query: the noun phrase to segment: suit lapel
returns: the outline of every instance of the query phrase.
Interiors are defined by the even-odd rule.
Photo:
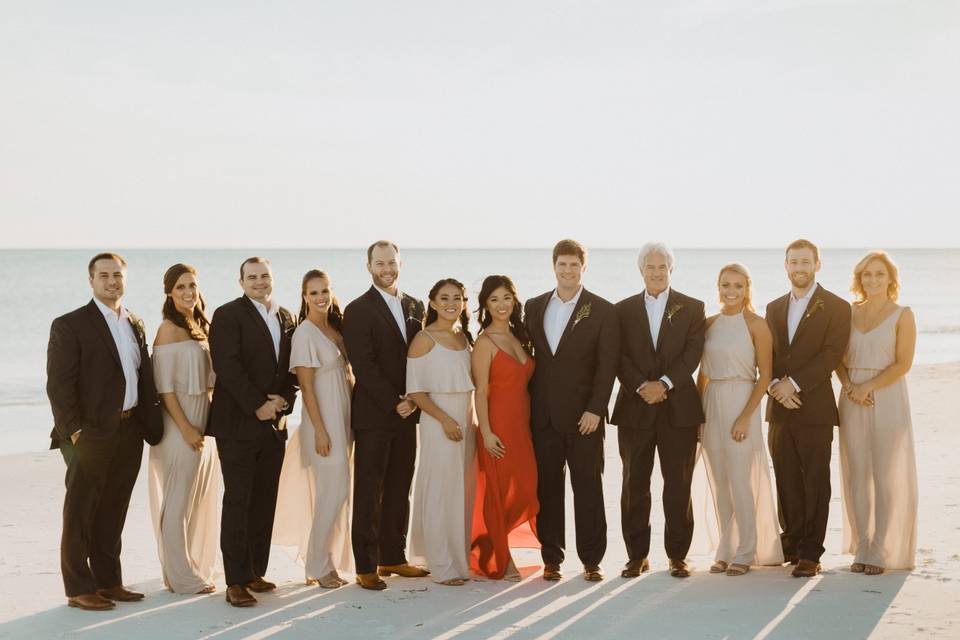
[[[767,313],[770,317],[770,324],[773,328],[775,341],[780,342],[785,348],[789,346],[789,333],[787,320],[789,300],[789,294],[772,302],[768,307]]]
[[[107,349],[118,365],[122,366],[119,353],[114,338],[100,309],[96,302],[92,300],[87,306],[89,315],[89,319],[104,342]]]
[[[395,319],[386,302],[380,292],[376,288],[373,284],[368,292],[368,296],[371,300],[371,302],[393,330],[395,337],[402,342],[406,343],[403,335]]]
[[[265,339],[270,352],[274,359],[275,365],[277,362],[277,354],[274,348],[272,335],[266,323],[258,310],[252,301],[247,296],[243,296],[244,306],[249,314],[252,316],[255,323],[261,330],[261,334]],[[281,328],[281,336],[282,334],[282,326]]]
[[[579,298],[571,315],[566,324],[557,346],[557,350],[554,356],[558,354],[566,342],[576,323],[576,319],[582,308],[586,305],[590,303],[590,293],[583,287]]]
[[[814,284],[815,288],[808,303],[807,307],[799,322],[791,344],[797,341],[803,329],[807,323],[807,321],[813,314],[821,310],[816,308],[818,303],[822,305],[822,297],[820,294],[820,288],[819,284]]]
[[[411,296],[402,293],[401,304],[401,309],[407,311],[404,316],[407,335],[407,341],[408,345],[419,331],[423,329],[423,322],[424,316],[420,302]],[[419,318],[416,316],[419,311]]]

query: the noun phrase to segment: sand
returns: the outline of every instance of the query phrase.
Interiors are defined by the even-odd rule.
[[[561,583],[547,583],[539,577],[539,553],[525,550],[517,554],[525,576],[521,583],[475,580],[462,587],[441,586],[424,579],[388,578],[389,590],[371,593],[353,585],[330,591],[303,584],[303,569],[292,561],[288,550],[274,546],[268,577],[281,585],[273,594],[262,595],[257,607],[237,610],[224,603],[222,575],[215,595],[178,597],[162,589],[143,476],[136,485],[123,538],[123,563],[126,586],[146,592],[143,603],[121,604],[111,612],[86,612],[66,607],[59,570],[59,543],[64,465],[57,451],[0,457],[0,638],[88,637],[93,638],[198,638],[247,639],[275,637],[502,638],[596,637],[601,638],[960,638],[960,417],[953,395],[960,373],[960,364],[917,366],[909,376],[919,463],[920,493],[919,545],[916,569],[870,577],[849,572],[850,556],[840,556],[841,522],[837,458],[834,452],[834,491],[822,575],[812,579],[791,579],[788,568],[762,568],[737,578],[708,574],[711,558],[702,539],[690,557],[697,572],[685,581],[668,576],[661,542],[663,521],[657,501],[661,485],[654,471],[654,539],[650,573],[630,581],[618,577],[625,558],[619,523],[620,460],[617,454],[615,427],[607,428],[605,494],[609,530],[604,582],[590,584],[582,579],[573,544],[572,507],[568,490],[568,555]]]

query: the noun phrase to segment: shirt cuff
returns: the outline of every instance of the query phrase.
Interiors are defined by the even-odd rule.
[[[794,387],[797,393],[801,392],[799,385],[795,382],[793,378],[788,376],[786,379],[789,380]]]
[[[773,378],[769,384],[768,383],[767,392],[769,393],[770,389],[780,381],[780,379],[778,378]]]
[[[668,376],[664,375],[660,377],[660,380],[665,383],[667,387],[667,391],[673,390],[674,386],[672,382]]]

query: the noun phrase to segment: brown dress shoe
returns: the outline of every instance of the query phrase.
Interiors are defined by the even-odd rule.
[[[234,607],[249,607],[255,605],[257,602],[256,598],[242,585],[230,585],[226,591],[226,601]]]
[[[647,558],[644,558],[640,560],[631,560],[627,562],[624,568],[621,572],[621,577],[626,578],[630,578],[639,577],[644,572],[649,571],[649,562]]]
[[[669,569],[671,577],[685,578],[691,575],[690,567],[685,559],[670,559],[669,564]]]
[[[113,609],[117,605],[113,601],[102,596],[96,593],[84,594],[68,598],[68,606],[88,610],[100,611]]]
[[[591,582],[598,582],[603,580],[604,576],[601,567],[594,565],[596,566],[584,566],[584,579]]]
[[[378,572],[379,576],[387,577],[393,574],[396,574],[402,577],[414,578],[419,577],[425,577],[429,575],[430,571],[422,567],[405,563],[398,565],[386,565],[378,567]]]
[[[98,589],[97,594],[103,598],[114,601],[129,602],[139,601],[144,599],[144,594],[127,590],[121,584],[117,586],[105,589]]]
[[[387,584],[375,573],[363,573],[361,574],[357,574],[356,581],[363,589],[378,590],[382,590],[387,589]]]
[[[247,590],[257,593],[262,593],[271,591],[276,589],[276,584],[268,581],[261,577],[259,577],[254,580],[247,583],[245,586]]]
[[[810,560],[800,559],[797,565],[792,572],[792,577],[813,577],[817,575],[821,568],[820,563]]]
[[[562,576],[559,565],[553,564],[545,564],[543,572],[543,579],[549,581],[557,581],[561,580]]]

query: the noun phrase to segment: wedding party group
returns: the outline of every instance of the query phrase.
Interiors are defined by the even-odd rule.
[[[523,303],[508,275],[488,275],[471,310],[465,285],[450,276],[436,281],[424,302],[400,289],[401,253],[392,241],[376,241],[366,251],[371,288],[341,309],[330,274],[314,268],[303,275],[297,316],[275,302],[270,260],[251,256],[238,267],[241,295],[208,315],[197,268],[176,263],[163,274],[163,319],[149,348],[144,323],[123,305],[128,264],[117,253],[99,253],[88,262],[91,302],[52,321],[47,356],[47,391],[55,420],[51,438],[66,464],[60,565],[69,607],[102,611],[145,596],[124,587],[120,560],[122,529],[147,442],[149,499],[164,587],[178,594],[212,593],[219,549],[229,605],[246,608],[277,586],[266,579],[271,543],[296,547],[308,583],[324,588],[342,587],[349,572],[363,589],[383,590],[388,576],[427,577],[443,585],[461,586],[473,576],[516,581],[522,579],[510,549],[540,549],[544,580],[559,581],[567,547],[565,493],[567,472],[572,489],[575,550],[587,581],[601,581],[608,536],[603,490],[605,427],[615,424],[622,466],[621,528],[628,558],[620,576],[632,579],[649,570],[651,481],[656,455],[663,483],[664,544],[671,577],[687,578],[693,570],[687,559],[695,528],[690,483],[702,456],[721,533],[710,573],[741,577],[753,567],[789,564],[795,578],[819,573],[828,519],[832,441],[838,425],[845,552],[854,555],[850,570],[869,575],[913,567],[916,549],[917,475],[907,384],[917,336],[911,308],[897,304],[900,282],[896,264],[885,251],[870,251],[852,268],[852,304],[818,284],[820,249],[806,239],[785,247],[786,293],[756,313],[748,267],[734,262],[719,268],[716,284],[721,312],[706,318],[704,302],[673,289],[674,253],[665,242],[646,243],[638,253],[638,293],[614,304],[582,286],[588,250],[570,239],[558,241],[551,254],[556,287]],[[285,426],[299,394],[301,423],[290,435]],[[760,405],[765,397],[768,438],[764,443]]]

